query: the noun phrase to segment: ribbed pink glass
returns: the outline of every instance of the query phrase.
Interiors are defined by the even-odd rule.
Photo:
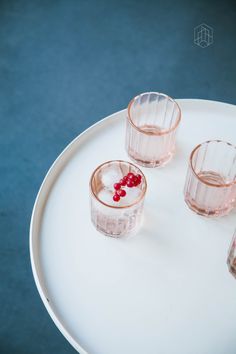
[[[164,94],[155,92],[149,92],[147,93],[143,93],[136,97],[129,103],[127,115],[126,136],[126,149],[130,158],[140,165],[147,167],[156,167],[166,164],[172,157],[175,151],[176,132],[181,118],[181,112],[177,103],[171,98]]]
[[[236,278],[236,230],[235,230],[231,243],[228,254],[228,257],[227,262],[229,270],[234,277]]]
[[[190,156],[189,166],[184,189],[185,201],[192,210],[199,214],[206,216],[222,216],[227,214],[234,208],[236,201],[236,147],[229,143],[218,140],[204,142],[204,143],[197,146],[192,152]]]
[[[93,223],[97,230],[106,235],[114,237],[119,237],[138,229],[141,223],[143,206],[147,185],[145,177],[141,170],[137,167],[129,162],[118,160],[106,162],[96,168],[91,177],[90,184],[91,216],[92,223]],[[114,189],[113,185],[130,172],[136,174],[140,174],[142,177],[141,184],[135,187],[130,188],[126,187],[122,187],[126,192],[126,196],[122,198],[117,202],[113,201]]]

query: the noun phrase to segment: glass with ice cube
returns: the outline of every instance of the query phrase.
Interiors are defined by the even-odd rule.
[[[143,206],[147,185],[145,177],[141,170],[133,164],[122,160],[112,160],[104,163],[96,168],[91,177],[90,182],[91,220],[97,230],[106,235],[114,237],[119,237],[138,229],[141,223]],[[114,185],[120,182],[128,174],[140,177],[140,182],[131,188],[126,185],[121,188],[125,191],[125,195],[117,200],[113,198],[116,193],[114,189]]]

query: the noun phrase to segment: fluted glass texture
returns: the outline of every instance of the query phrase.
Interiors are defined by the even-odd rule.
[[[222,216],[227,214],[235,207],[236,199],[236,147],[229,143],[218,140],[213,141],[208,141],[197,146],[192,152],[190,156],[189,166],[184,189],[185,201],[192,210],[199,214],[207,216]]]
[[[148,92],[135,97],[130,103],[128,107],[126,127],[126,149],[130,158],[140,165],[147,167],[156,167],[166,164],[172,157],[175,151],[176,132],[181,118],[181,112],[177,103],[171,98],[164,94],[153,92]]]
[[[91,220],[97,230],[106,235],[114,237],[120,237],[134,230],[137,230],[141,223],[142,217],[143,204],[147,186],[145,177],[139,168],[132,164],[131,163],[119,160],[107,162],[99,166],[93,173],[90,182]],[[118,203],[113,201],[114,190],[113,185],[130,172],[134,173],[135,175],[140,174],[142,177],[142,183],[134,188],[122,187],[126,192],[126,196],[120,199]]]

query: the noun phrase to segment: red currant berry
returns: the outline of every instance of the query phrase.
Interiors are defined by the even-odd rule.
[[[137,185],[139,185],[141,183],[142,177],[139,173],[137,176],[138,182],[137,180]]]
[[[132,179],[134,176],[134,174],[130,172],[131,173],[128,173],[127,177],[128,179]]]
[[[114,189],[117,190],[119,190],[121,188],[121,184],[119,183],[115,183],[114,185]]]
[[[132,188],[134,185],[134,183],[130,178],[127,182],[127,187]]]
[[[123,178],[122,178],[119,183],[122,185],[120,186],[126,186],[126,180]]]
[[[113,197],[113,199],[115,202],[119,202],[120,198],[120,197],[116,192]]]
[[[136,186],[138,185],[138,178],[135,176],[133,176],[131,180],[133,181],[135,187]]]
[[[122,189],[121,188],[118,192],[117,190],[117,194],[121,197],[125,197],[126,195],[126,191]]]

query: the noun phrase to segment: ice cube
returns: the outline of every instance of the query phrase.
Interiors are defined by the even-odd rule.
[[[126,203],[127,204],[131,204],[136,200],[138,199],[141,193],[141,192],[140,188],[134,187],[130,188],[126,188],[126,197],[124,198]]]
[[[117,205],[117,201],[116,203],[113,199],[114,192],[110,190],[104,189],[102,190],[98,193],[98,198],[103,202],[109,205],[113,205],[111,206]]]
[[[104,186],[110,189],[114,189],[113,188],[114,183],[120,182],[118,181],[122,178],[122,174],[120,170],[120,172],[116,169],[112,169],[110,168],[103,172],[102,177],[102,182]]]
[[[121,197],[119,202],[115,202],[113,199],[114,191],[115,193],[114,189],[111,188],[111,189],[106,188],[101,190],[98,194],[98,198],[103,202],[109,205],[114,206],[126,206],[130,204],[131,204],[138,199],[141,193],[141,190],[137,187],[130,188],[126,187],[124,188],[126,191],[126,195],[125,197]]]

